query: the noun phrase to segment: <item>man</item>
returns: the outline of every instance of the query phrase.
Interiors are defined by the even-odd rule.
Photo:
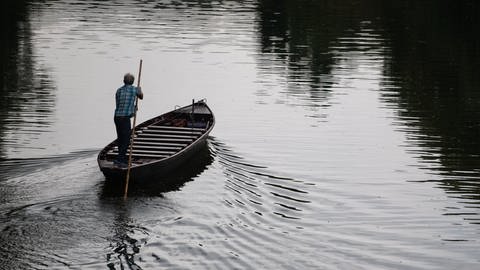
[[[134,80],[135,79],[133,75],[129,73],[124,75],[124,85],[117,90],[115,95],[116,101],[116,106],[114,118],[114,122],[116,127],[118,150],[118,156],[114,163],[120,167],[124,167],[128,166],[128,160],[126,155],[130,140],[131,132],[131,124],[130,119],[135,113],[135,103],[136,97],[143,100],[143,93],[140,87],[133,86]]]

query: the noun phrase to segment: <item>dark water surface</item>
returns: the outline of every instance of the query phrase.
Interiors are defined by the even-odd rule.
[[[216,1],[7,1],[2,6],[0,121],[0,269],[478,269],[480,262],[480,81],[477,70],[480,65],[479,8],[477,1],[295,1],[284,0]],[[199,98],[206,98],[218,120],[207,147],[176,173],[146,186],[132,185],[129,200],[123,201],[119,184],[106,182],[96,163],[96,153],[114,138],[114,91],[120,86],[124,72],[137,72],[139,58],[145,61],[141,80],[146,99],[140,103],[139,122]]]

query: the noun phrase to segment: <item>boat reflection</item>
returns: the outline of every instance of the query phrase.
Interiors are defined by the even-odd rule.
[[[162,193],[178,190],[185,185],[186,182],[192,181],[206,169],[213,161],[213,156],[207,142],[193,157],[192,157],[171,173],[164,175],[160,175],[154,178],[129,183],[128,196],[162,196]],[[101,197],[112,197],[123,196],[124,192],[124,181],[115,181],[106,179],[101,190]]]
[[[115,216],[112,226],[112,235],[109,239],[110,244],[106,256],[106,261],[108,269],[142,269],[138,264],[138,254],[140,254],[142,248],[146,243],[145,235],[149,235],[146,229],[134,221],[131,217],[134,208],[138,211],[142,206],[138,204],[136,200],[122,200],[121,198],[124,194],[124,181],[119,181],[105,180],[100,194],[102,206]],[[170,174],[159,176],[153,179],[146,179],[140,182],[130,182],[128,197],[138,197],[151,196],[162,197],[163,193],[178,190],[188,182],[193,180],[207,169],[214,159],[210,148],[208,142],[190,159]]]
[[[114,234],[110,240],[110,252],[106,254],[107,262],[107,267],[110,269],[118,269],[114,266],[119,266],[119,269],[124,269],[125,264],[130,269],[141,269],[141,267],[136,264],[135,257],[140,251],[140,244],[138,240],[128,235],[133,234],[138,230],[133,223],[130,217],[128,207],[124,204],[114,204],[116,216],[113,225]]]

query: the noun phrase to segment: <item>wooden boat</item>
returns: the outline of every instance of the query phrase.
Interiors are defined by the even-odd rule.
[[[208,135],[213,128],[215,123],[215,119],[213,113],[204,100],[201,100],[184,107],[179,108],[146,121],[138,125],[135,129],[134,142],[132,152],[132,164],[129,178],[133,181],[153,179],[158,178],[170,172],[189,159],[205,145]],[[99,167],[107,179],[125,179],[127,170],[114,164],[114,161],[118,154],[117,139],[106,146],[99,154],[97,159]]]

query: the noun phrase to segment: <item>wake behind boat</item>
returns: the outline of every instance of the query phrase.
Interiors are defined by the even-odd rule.
[[[132,161],[130,175],[130,180],[145,180],[158,177],[170,172],[186,161],[205,145],[208,135],[213,128],[215,121],[213,113],[204,100],[192,103],[192,104],[166,113],[146,121],[135,127],[135,132],[132,153]],[[113,163],[118,154],[117,139],[106,146],[99,154],[97,159],[99,167],[107,179],[126,179],[127,168],[117,166]]]

